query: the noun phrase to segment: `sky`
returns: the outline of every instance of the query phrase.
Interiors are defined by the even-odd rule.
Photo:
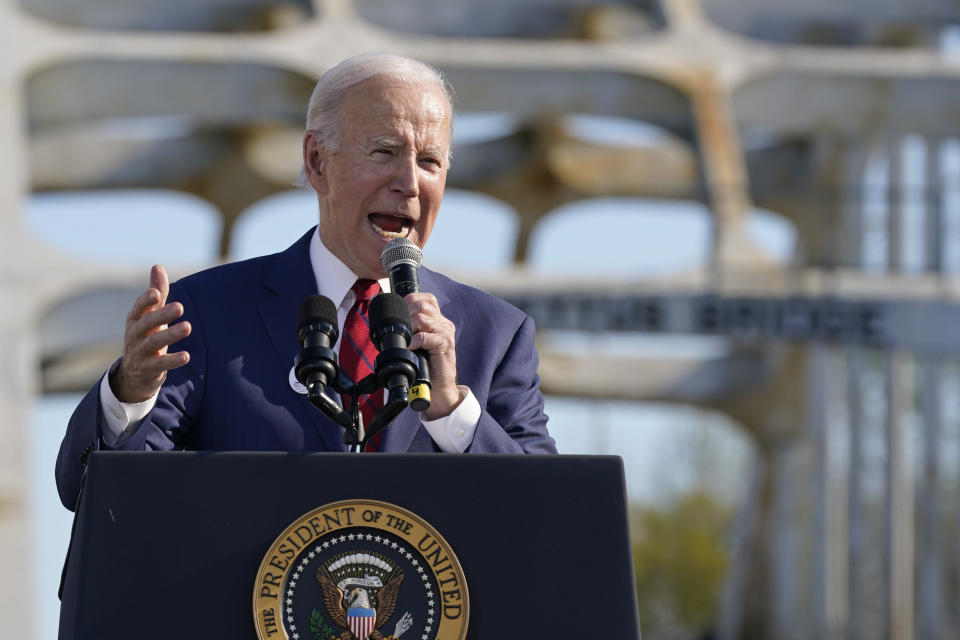
[[[660,504],[695,487],[711,485],[724,500],[734,503],[742,491],[750,458],[750,443],[726,417],[688,407],[647,403],[586,401],[572,398],[546,397],[549,428],[563,454],[615,454],[623,457],[629,499],[633,504]],[[154,191],[70,192],[34,195],[25,210],[27,224],[43,241],[66,253],[101,263],[142,267],[145,281],[151,264],[196,268],[213,260],[219,235],[218,216],[209,204],[185,194]],[[711,234],[709,214],[702,204],[674,201],[609,198],[578,202],[556,210],[539,226],[530,246],[530,271],[545,273],[575,273],[638,278],[681,270],[706,263]],[[54,483],[54,463],[67,420],[80,396],[58,395],[41,398],[33,409],[30,425],[31,510],[34,530],[40,538],[34,548],[35,637],[41,640],[56,638],[59,601],[56,596],[62,562],[68,542],[72,515],[60,505]],[[509,265],[516,228],[514,213],[506,204],[478,194],[448,189],[425,255],[424,264],[442,270],[494,272]],[[311,193],[293,190],[266,199],[246,212],[235,229],[233,260],[283,250],[316,221],[316,202]],[[581,336],[582,349],[622,348],[632,340],[643,348],[709,354],[718,346],[699,338],[656,344],[626,336]],[[770,213],[756,212],[749,228],[768,251],[786,260],[792,248],[793,233],[788,224]],[[164,231],[172,226],[191,230],[170,244]],[[593,130],[598,138],[612,134],[594,122]],[[482,234],[485,246],[477,247],[477,234]]]

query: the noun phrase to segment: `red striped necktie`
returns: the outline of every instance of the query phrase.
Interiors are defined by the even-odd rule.
[[[371,341],[368,311],[370,302],[381,290],[379,283],[373,280],[358,279],[352,289],[356,296],[356,300],[346,316],[342,336],[339,357],[340,370],[354,382],[358,382],[374,371],[375,360],[379,352]],[[360,397],[359,406],[365,427],[370,425],[376,414],[383,407],[383,393],[378,389],[371,393]],[[377,434],[367,445],[367,451],[376,451],[379,447],[381,434]],[[349,410],[351,400],[349,394],[342,394],[343,407]]]

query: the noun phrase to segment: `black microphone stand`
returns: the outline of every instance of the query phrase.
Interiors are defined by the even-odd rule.
[[[337,329],[333,326],[335,310],[331,301],[321,296],[310,297],[301,304],[298,336],[304,347],[294,358],[294,373],[297,379],[307,385],[307,399],[326,416],[345,430],[343,440],[349,452],[362,453],[369,440],[383,429],[407,406],[411,405],[411,387],[425,371],[426,361],[406,348],[410,341],[411,333],[406,306],[399,295],[382,293],[371,302],[371,309],[375,320],[370,339],[379,352],[374,363],[374,371],[358,382],[351,381],[337,366],[337,355],[329,346],[337,340]],[[359,408],[360,396],[376,392],[384,388],[388,389],[387,400],[366,429]],[[342,407],[324,393],[325,388],[331,388],[349,399],[349,407]],[[414,409],[421,410],[416,403],[418,394],[414,393]]]
[[[318,410],[344,429],[343,441],[349,453],[364,453],[367,442],[390,423],[410,402],[408,386],[398,385],[388,386],[388,396],[383,408],[375,416],[367,429],[363,423],[363,416],[359,409],[360,396],[376,392],[386,387],[390,376],[398,373],[396,363],[382,365],[379,355],[376,364],[377,371],[370,374],[355,384],[338,370],[336,380],[327,386],[342,395],[348,395],[350,399],[350,409],[340,406],[321,391],[320,385],[308,386],[307,398]],[[406,358],[409,375],[416,378],[417,373],[413,363],[418,359],[409,352],[410,356]]]

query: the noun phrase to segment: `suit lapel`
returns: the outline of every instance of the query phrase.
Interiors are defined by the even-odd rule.
[[[309,254],[309,243],[314,230],[312,229],[292,246],[278,255],[275,263],[264,279],[265,294],[258,306],[265,329],[278,356],[282,371],[277,373],[286,379],[295,356],[300,348],[296,339],[296,321],[299,304],[304,298],[318,293]],[[305,398],[289,387],[289,393],[296,397],[291,399],[291,405],[296,405],[304,417],[316,430],[328,451],[343,451],[341,428],[330,421],[311,405]]]

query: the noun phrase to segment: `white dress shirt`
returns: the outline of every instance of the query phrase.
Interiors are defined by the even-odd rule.
[[[310,243],[310,258],[319,293],[327,297],[337,305],[338,324],[341,334],[347,314],[356,300],[352,288],[357,279],[356,275],[324,246],[319,236],[319,232],[315,230]],[[472,443],[481,412],[480,404],[467,386],[459,385],[461,402],[449,416],[435,420],[427,420],[421,413],[421,422],[439,448],[447,453],[462,452]],[[142,403],[123,403],[118,400],[109,386],[109,371],[100,382],[100,399],[103,417],[106,428],[102,435],[105,445],[112,446],[137,430],[156,402],[157,394]],[[390,283],[387,277],[378,281],[383,291],[390,292]],[[339,354],[340,338],[332,349]],[[119,360],[111,366],[110,372],[119,364]]]

